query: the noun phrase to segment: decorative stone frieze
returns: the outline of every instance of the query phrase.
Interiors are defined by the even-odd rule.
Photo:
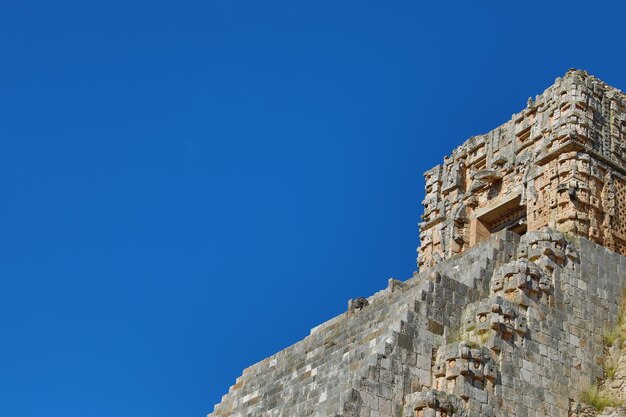
[[[513,116],[510,121],[488,133],[472,137],[445,158],[443,164],[425,172],[426,196],[423,202],[424,212],[420,226],[419,267],[430,267],[444,259],[459,253],[487,238],[493,233],[506,228],[519,234],[547,227],[576,236],[584,237],[626,256],[626,95],[583,71],[571,70],[541,94],[529,100],[526,108]]]

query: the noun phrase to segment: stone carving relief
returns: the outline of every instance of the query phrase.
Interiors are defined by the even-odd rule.
[[[426,173],[426,192],[423,221],[420,225],[421,246],[417,263],[421,267],[428,267],[463,251],[482,240],[472,238],[476,232],[471,225],[482,209],[496,205],[516,194],[521,195],[520,204],[526,213],[524,223],[516,226],[516,233],[537,230],[547,226],[573,235],[587,238],[626,256],[626,216],[620,209],[626,213],[626,95],[582,71],[572,69],[554,85],[533,99],[532,103],[506,123],[486,134],[472,137],[456,149],[444,162]],[[625,187],[622,197],[618,187]],[[463,213],[461,222],[457,213]]]
[[[493,387],[498,375],[496,365],[489,350],[485,347],[471,348],[468,343],[460,342],[447,345],[439,349],[433,368],[434,388],[457,396],[461,398],[469,398],[470,394],[468,390],[472,388],[493,392]]]
[[[459,399],[444,392],[436,390],[430,390],[416,393],[407,396],[407,405],[405,408],[404,415],[414,417],[467,417],[468,415],[464,410],[463,405]]]

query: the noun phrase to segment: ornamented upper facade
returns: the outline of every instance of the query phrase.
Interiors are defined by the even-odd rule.
[[[486,134],[472,137],[445,158],[443,163],[426,172],[426,194],[420,231],[419,268],[428,268],[488,238],[492,233],[505,229],[521,234],[547,226],[573,236],[582,236],[626,256],[626,94],[608,85],[584,71],[571,69],[535,99],[529,98],[526,108],[513,116],[511,120]]]

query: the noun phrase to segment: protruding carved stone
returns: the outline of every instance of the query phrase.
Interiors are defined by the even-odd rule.
[[[464,403],[460,398],[445,392],[434,389],[426,391],[412,394],[407,397],[405,409],[403,415],[414,417],[467,417],[468,413],[466,412]]]
[[[363,297],[358,297],[357,299],[353,300],[349,300],[348,305],[348,311],[351,312],[355,312],[360,310],[369,305],[369,303],[367,299]]]

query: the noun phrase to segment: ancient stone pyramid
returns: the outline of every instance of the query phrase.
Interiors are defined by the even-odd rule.
[[[347,312],[313,329],[307,338],[245,370],[209,417],[309,417],[492,416],[578,416],[580,393],[604,380],[605,332],[617,323],[626,272],[626,95],[583,71],[570,70],[506,123],[486,134],[472,137],[446,157],[443,164],[427,171],[423,221],[420,225],[419,272],[406,281],[390,280],[387,288],[366,299],[351,300]]]

